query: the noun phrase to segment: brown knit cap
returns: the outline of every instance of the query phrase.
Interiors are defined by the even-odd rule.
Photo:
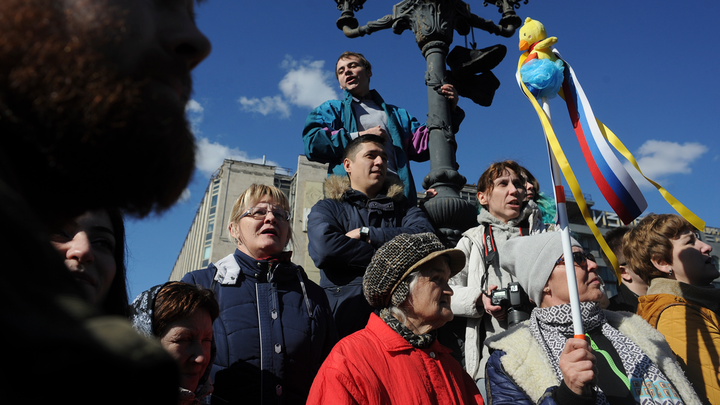
[[[370,305],[376,308],[385,308],[392,304],[397,306],[405,300],[409,292],[409,284],[404,282],[408,275],[424,263],[442,255],[448,256],[451,273],[451,277],[458,273],[465,266],[465,256],[463,252],[457,249],[446,249],[434,233],[422,233],[420,234],[400,234],[382,246],[377,250],[365,272],[363,280],[363,288],[365,296]]]

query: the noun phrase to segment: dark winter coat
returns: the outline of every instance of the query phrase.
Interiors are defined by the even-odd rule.
[[[319,201],[312,209],[308,217],[308,251],[315,264],[321,271],[321,287],[328,288],[350,284],[361,285],[364,272],[376,250],[397,235],[404,233],[413,234],[434,231],[425,213],[418,208],[408,203],[402,192],[402,185],[397,178],[388,177],[383,191],[377,196],[371,199],[364,194],[351,188],[348,177],[330,176],[326,181],[324,186],[326,199]],[[364,226],[369,227],[369,237],[370,243],[345,236],[347,232]]]
[[[215,387],[212,403],[300,404],[305,402],[314,377],[337,340],[334,324],[324,292],[314,282],[310,281],[301,267],[289,262],[282,263],[253,259],[238,250],[205,269],[186,274],[181,280],[214,289],[220,309],[220,315],[213,325],[217,353],[212,374]]]
[[[366,268],[378,248],[397,235],[407,233],[433,232],[433,228],[424,212],[409,203],[403,194],[402,182],[396,177],[388,177],[380,194],[373,198],[351,188],[348,177],[330,176],[325,182],[325,194],[327,198],[318,202],[312,209],[308,217],[308,252],[321,274],[320,284],[325,290],[332,311],[339,337],[342,338],[363,328],[367,323],[373,309],[367,302],[362,291],[362,279]],[[369,242],[347,237],[346,232],[363,227],[369,227]]]
[[[618,286],[618,291],[616,295],[609,299],[610,303],[607,309],[613,311],[625,311],[633,313],[637,313],[638,301],[638,295],[629,289],[625,283],[623,283]]]

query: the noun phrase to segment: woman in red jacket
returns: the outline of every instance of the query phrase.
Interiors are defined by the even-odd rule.
[[[364,275],[363,286],[365,297],[372,306],[380,310],[378,316],[374,312],[365,328],[341,340],[333,349],[314,380],[307,403],[314,404],[482,404],[483,400],[473,380],[450,354],[437,340],[437,329],[453,318],[450,302],[453,293],[447,281],[464,267],[465,255],[457,249],[446,249],[433,233],[412,234],[400,234],[378,249]]]

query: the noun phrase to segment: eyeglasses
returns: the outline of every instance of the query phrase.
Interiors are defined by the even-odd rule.
[[[594,262],[596,262],[595,256],[590,253],[578,252],[573,252],[572,257],[573,255],[573,262],[581,267],[587,264],[587,260]],[[565,264],[565,259],[563,254],[556,262],[556,265]]]
[[[257,220],[264,219],[267,215],[270,211],[277,220],[287,222],[291,216],[289,212],[277,206],[272,205],[270,206],[256,206],[249,209],[238,218],[239,220],[247,216]]]

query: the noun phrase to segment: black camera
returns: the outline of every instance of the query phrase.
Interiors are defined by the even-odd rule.
[[[508,284],[506,288],[493,290],[491,296],[491,301],[492,305],[503,307],[507,312],[508,325],[513,326],[518,323],[528,319],[531,305],[527,294],[519,283],[514,282]]]

